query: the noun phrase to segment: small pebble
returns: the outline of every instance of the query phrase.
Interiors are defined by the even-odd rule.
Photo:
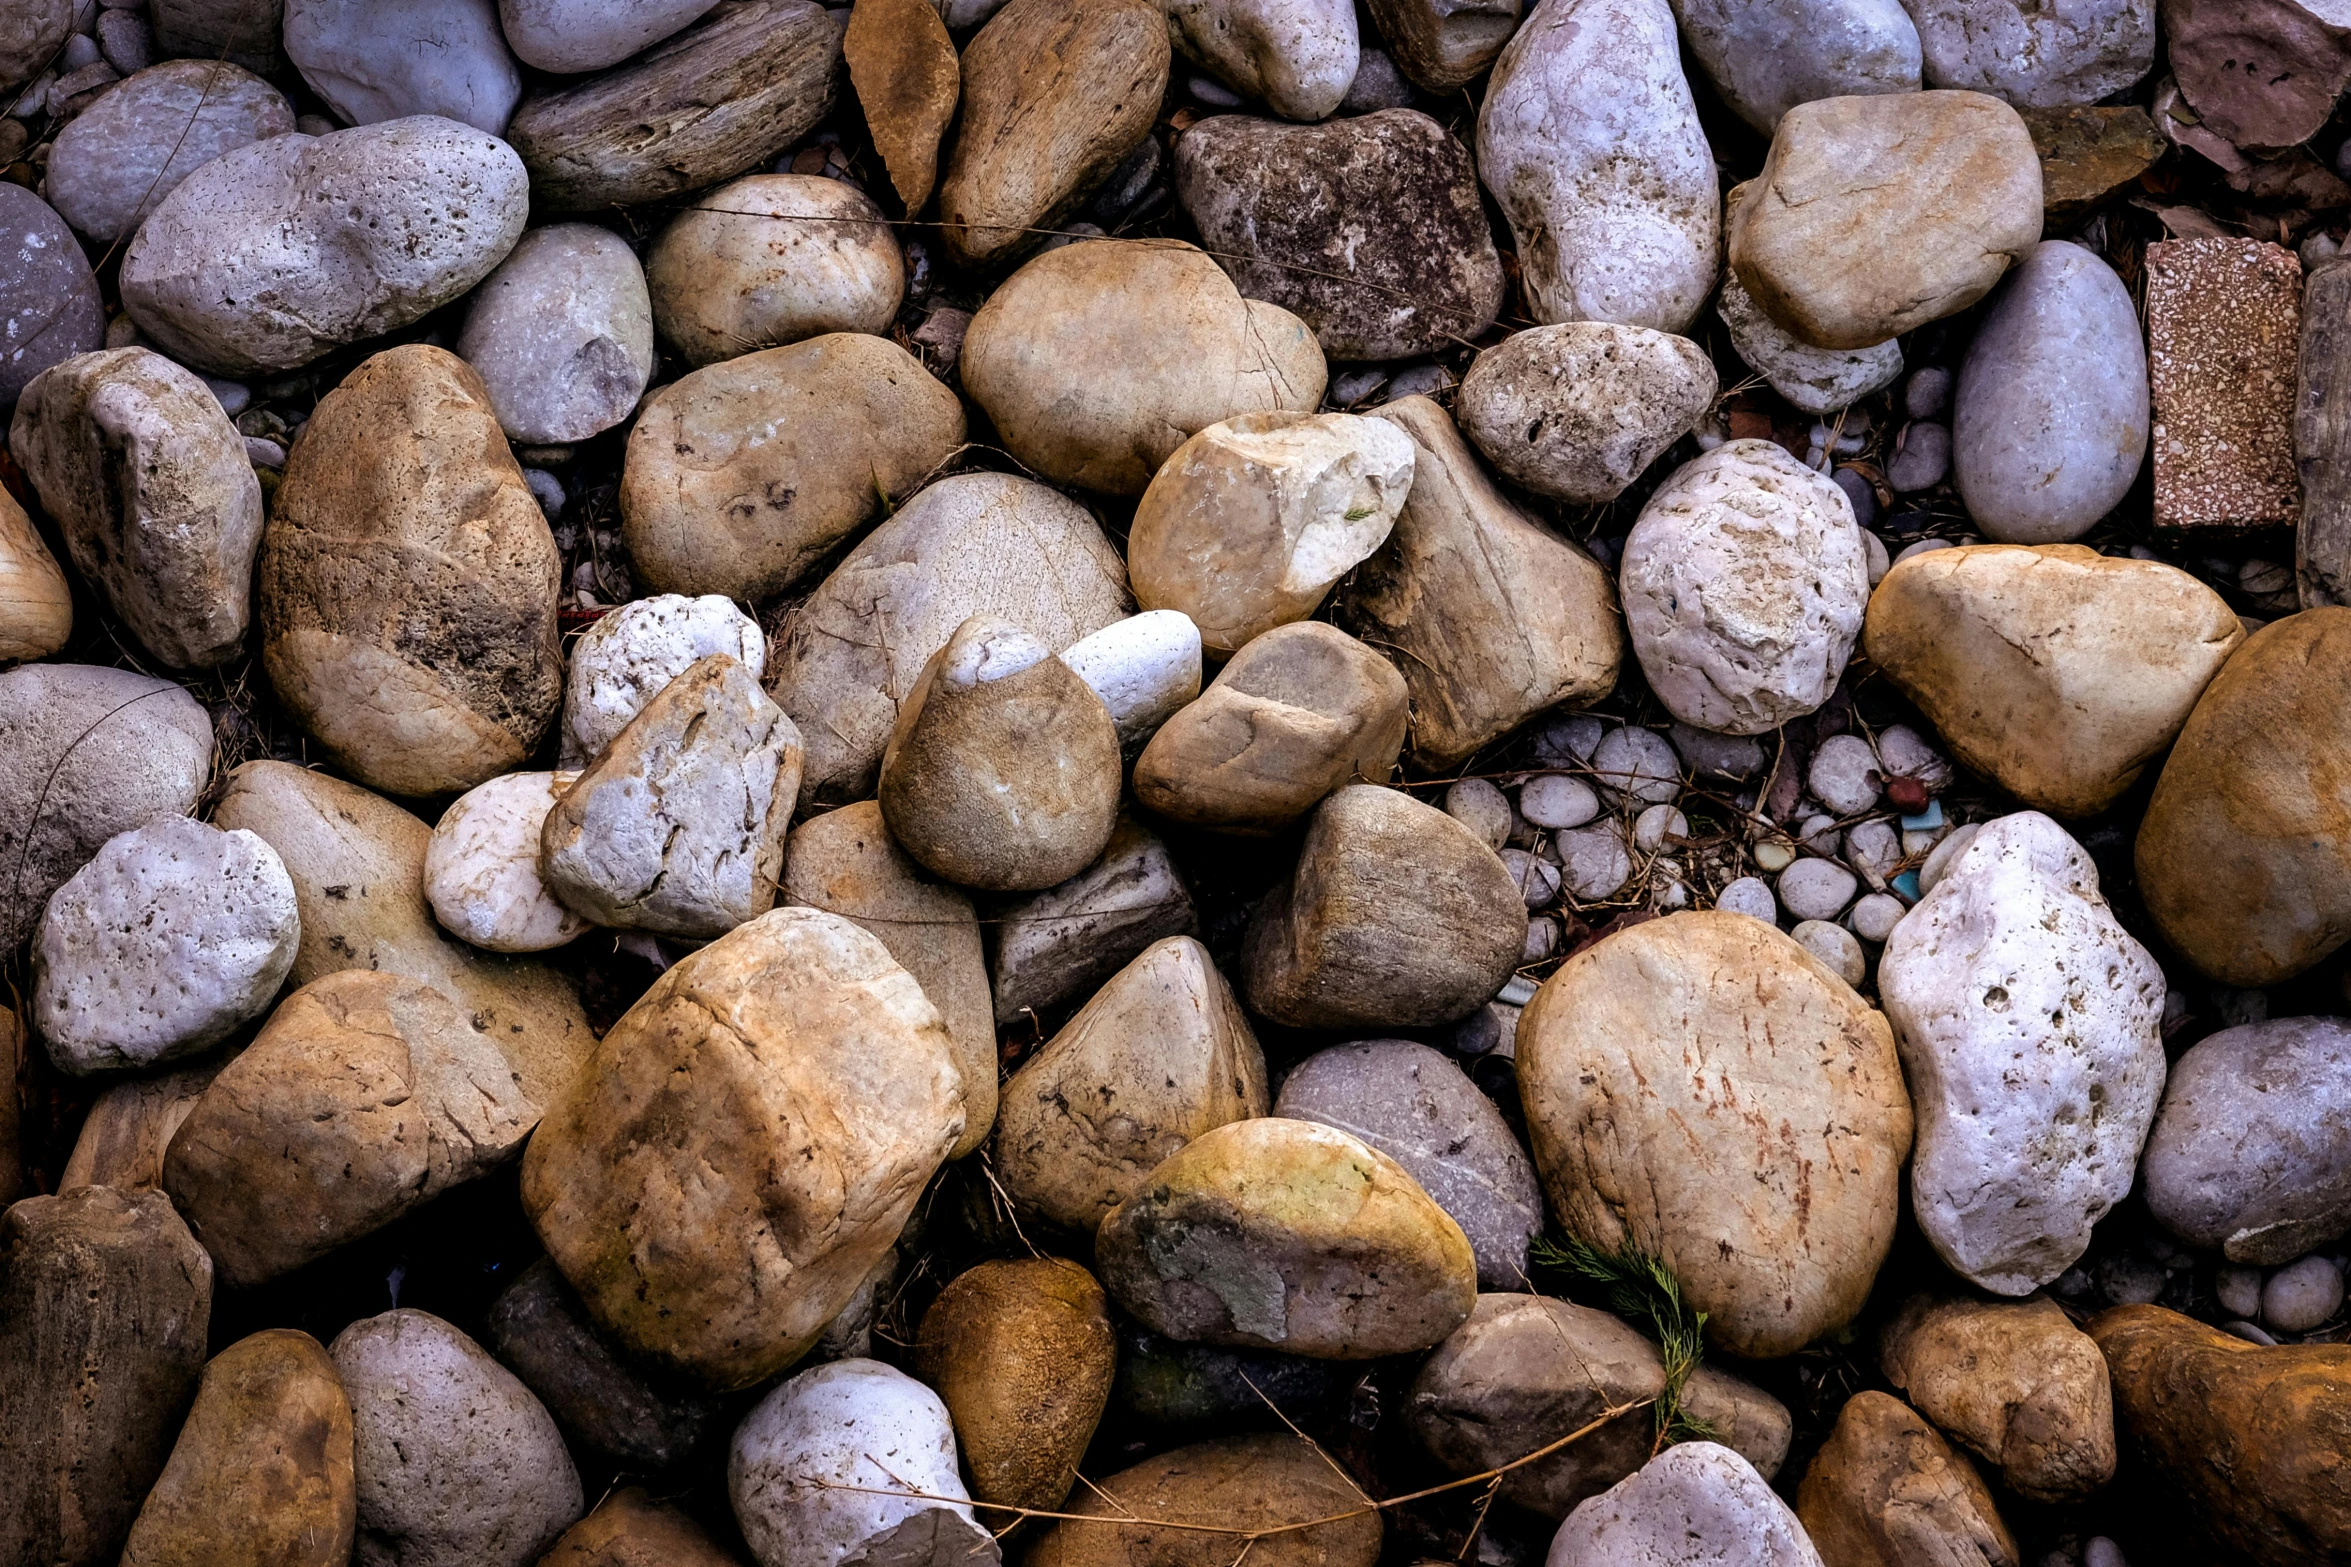
[[[1690,825],[1682,812],[1670,805],[1653,805],[1639,814],[1634,827],[1634,841],[1636,848],[1645,853],[1655,853],[1664,847],[1668,838],[1686,839]]]
[[[1886,893],[1871,893],[1855,903],[1848,917],[1851,928],[1862,940],[1883,944],[1908,910],[1899,898]]]
[[[1791,934],[1796,941],[1850,986],[1858,988],[1866,977],[1866,956],[1857,938],[1841,926],[1821,920],[1807,919],[1796,925]]]
[[[1940,366],[1922,367],[1911,376],[1904,393],[1904,410],[1912,419],[1932,419],[1942,414],[1949,404],[1954,378],[1950,370]]]
[[[1863,539],[1867,565],[1868,581],[1873,589],[1880,583],[1891,568],[1891,557],[1884,542],[1874,532],[1864,532]]]
[[[1594,750],[1591,763],[1598,786],[1618,806],[1671,803],[1680,793],[1680,762],[1669,742],[1662,736],[1642,728],[1627,726],[1609,732]]]
[[[99,41],[90,35],[78,33],[68,37],[60,63],[61,69],[68,76],[100,61],[102,57]]]
[[[1590,902],[1609,898],[1621,889],[1632,873],[1632,861],[1624,840],[1611,825],[1562,832],[1553,841],[1560,858],[1563,882],[1569,893],[1579,901]]]
[[[152,33],[144,17],[129,11],[107,11],[98,16],[97,37],[102,56],[115,70],[126,76],[152,65],[154,52]]]
[[[1388,376],[1386,370],[1375,367],[1350,371],[1335,377],[1330,384],[1328,400],[1332,406],[1343,409],[1355,407],[1370,398],[1386,383]]]
[[[1537,910],[1549,907],[1557,902],[1562,880],[1561,870],[1543,859],[1519,849],[1507,848],[1500,851],[1501,858],[1528,909]]]
[[[2090,1540],[2084,1550],[2083,1567],[2128,1567],[2127,1561],[2119,1547],[2111,1539],[2101,1536]]]
[[[2114,1305],[2152,1304],[2161,1296],[2166,1282],[2164,1270],[2144,1257],[2122,1254],[2109,1257],[2098,1267],[2098,1283],[2107,1300]]]
[[[1807,921],[1834,920],[1852,900],[1859,884],[1853,872],[1835,861],[1806,857],[1797,860],[1778,876],[1777,892],[1780,903],[1797,919]]]
[[[1899,493],[1911,493],[1928,489],[1942,482],[1949,470],[1951,451],[1950,432],[1946,425],[1920,419],[1905,427],[1898,450],[1887,464],[1886,472],[1890,486]]]
[[[1931,891],[1952,862],[1965,848],[1977,832],[1979,824],[1969,823],[1957,828],[1935,848],[1917,874],[1920,895]]]
[[[205,382],[226,414],[233,419],[249,407],[252,400],[251,390],[241,382],[204,376]]]
[[[2240,1318],[2249,1318],[2259,1315],[2263,1277],[2260,1268],[2230,1265],[2223,1265],[2215,1271],[2215,1297],[2223,1309]]]
[[[2333,1262],[2323,1256],[2310,1256],[2272,1272],[2262,1289],[2261,1320],[2274,1332],[2301,1334],[2315,1330],[2331,1319],[2342,1305],[2345,1291],[2343,1277]]]
[[[1432,395],[1452,387],[1455,383],[1452,374],[1443,366],[1425,363],[1409,367],[1395,374],[1389,382],[1387,401],[1396,401],[1407,397]]]
[[[1605,731],[1605,727],[1599,719],[1587,714],[1572,714],[1554,720],[1535,736],[1533,750],[1536,761],[1544,767],[1567,767],[1589,764]]]
[[[1955,547],[1954,542],[1947,539],[1934,538],[1919,540],[1907,546],[1894,556],[1893,564],[1898,565],[1912,557],[1933,551]]]
[[[126,314],[117,317],[107,325],[104,345],[110,349],[140,346],[142,339],[135,322]]]
[[[1758,867],[1769,874],[1775,874],[1785,869],[1796,857],[1795,845],[1777,836],[1763,839],[1752,846],[1750,853]]]
[[[1522,965],[1530,965],[1547,961],[1555,954],[1559,946],[1560,930],[1557,920],[1544,916],[1529,920],[1521,961]]]
[[[2236,1320],[2222,1324],[2222,1330],[2246,1341],[2264,1347],[2276,1347],[2278,1342],[2271,1334],[2250,1321]]]
[[[1186,90],[1194,100],[1214,108],[1229,109],[1241,107],[1244,100],[1221,83],[1206,75],[1195,73],[1186,78]]]
[[[1463,779],[1450,786],[1444,798],[1444,810],[1498,851],[1508,841],[1513,824],[1512,806],[1499,787],[1486,779]]]
[[[1732,881],[1723,888],[1716,901],[1716,909],[1746,914],[1768,922],[1776,922],[1778,911],[1777,901],[1768,883],[1759,877],[1745,876]]]
[[[541,468],[527,467],[522,470],[525,483],[547,517],[551,520],[560,515],[566,503],[566,491],[556,476]]]
[[[1521,786],[1517,810],[1530,822],[1545,829],[1561,830],[1585,826],[1600,814],[1600,802],[1593,788],[1582,779],[1560,774],[1531,777]]]
[[[1881,819],[1872,819],[1855,825],[1845,836],[1845,862],[1862,875],[1871,888],[1882,891],[1902,856],[1900,836],[1891,824]]]
[[[285,447],[276,440],[263,437],[249,436],[243,438],[249,461],[255,466],[281,471],[285,465],[287,455]]]
[[[1855,735],[1833,735],[1823,742],[1814,755],[1807,770],[1807,786],[1814,797],[1838,816],[1851,816],[1872,808],[1879,798],[1878,758],[1868,742]]]
[[[1698,729],[1676,720],[1668,729],[1668,739],[1688,770],[1697,774],[1731,780],[1746,780],[1763,771],[1765,755],[1761,742],[1755,737],[1726,735]]]

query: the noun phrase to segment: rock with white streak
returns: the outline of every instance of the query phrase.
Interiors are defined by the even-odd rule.
[[[562,764],[575,769],[597,756],[663,687],[701,658],[724,653],[754,671],[765,667],[767,642],[758,624],[723,596],[662,594],[632,601],[599,618],[571,647],[562,732]]]
[[[1740,1567],[1822,1567],[1822,1559],[1795,1515],[1748,1462],[1729,1447],[1698,1440],[1666,1448],[1628,1479],[1579,1506],[1564,1522],[1550,1544],[1545,1567],[1709,1567],[1715,1563],[1738,1563]]]
[[[1635,326],[1578,320],[1519,332],[1478,355],[1456,396],[1455,413],[1463,430],[1501,473],[1534,492],[1583,505],[1610,502],[1710,409],[1717,390],[1716,372],[1704,350],[1686,338]]]
[[[410,0],[389,7],[366,0],[285,0],[283,47],[307,84],[345,124],[358,126],[425,113],[465,123],[493,137],[502,135],[521,95],[520,72],[501,32],[494,0]]]
[[[1294,121],[1320,121],[1335,113],[1355,77],[1361,54],[1353,0],[1166,0],[1174,48],[1246,98],[1262,101],[1277,114]]]
[[[1835,413],[1889,386],[1900,377],[1905,363],[1898,340],[1858,349],[1821,349],[1801,341],[1761,311],[1732,272],[1726,272],[1715,305],[1738,355],[1796,409],[1818,415]]]
[[[1478,120],[1477,166],[1515,234],[1525,293],[1539,321],[1597,320],[1679,333],[1691,323],[1716,283],[1719,262],[1721,202],[1716,168],[1681,67],[1674,17],[1665,0],[1542,0],[1496,63]]]
[[[294,110],[274,86],[240,67],[218,59],[171,60],[136,73],[100,97],[56,134],[45,177],[49,200],[74,228],[100,244],[125,239],[185,178],[206,163],[234,149],[294,131]]]
[[[1727,106],[1757,130],[1769,135],[1788,108],[1822,98],[1917,91],[1921,81],[1921,45],[1917,28],[1899,0],[1672,0],[1690,49]]]
[[[615,6],[603,0],[499,0],[498,17],[508,44],[523,61],[542,70],[560,74],[578,74],[614,65],[679,31],[713,9],[718,0],[638,0],[634,4]]]
[[[1124,756],[1131,760],[1170,716],[1201,693],[1204,646],[1198,628],[1180,610],[1151,610],[1104,627],[1062,650],[1061,659],[1101,697],[1112,715]]]
[[[548,891],[539,871],[539,851],[546,817],[579,775],[576,771],[505,773],[464,794],[442,814],[426,847],[423,870],[423,892],[441,926],[469,944],[496,952],[535,952],[562,946],[592,928],[592,923],[571,911]]]
[[[2138,83],[2152,68],[2157,37],[2156,0],[2081,0],[2065,5],[2047,5],[2040,0],[1905,0],[1917,25],[1926,81],[1933,87],[1976,91],[1999,97],[2019,107],[2054,108],[2093,105]]]
[[[627,419],[643,396],[654,366],[653,324],[645,277],[629,244],[609,230],[590,224],[558,224],[528,232],[475,294],[456,351],[482,375],[502,427],[518,443],[558,444],[585,440]]]
[[[1917,1147],[1911,1174],[1914,1209],[1925,1235],[1954,1272],[1995,1293],[2022,1296],[2056,1278],[2086,1250],[2093,1224],[2127,1194],[2164,1085],[2163,972],[2106,907],[2090,856],[2047,816],[2025,811],[1987,824],[1889,938],[1879,966],[1879,988],[1916,1097]]]

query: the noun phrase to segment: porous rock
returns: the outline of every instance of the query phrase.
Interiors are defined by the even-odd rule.
[[[1642,327],[1576,320],[1517,333],[1478,355],[1462,384],[1454,408],[1464,431],[1500,473],[1536,493],[1582,504],[1610,502],[1711,408],[1718,385],[1713,366],[1703,350],[1690,340]]]

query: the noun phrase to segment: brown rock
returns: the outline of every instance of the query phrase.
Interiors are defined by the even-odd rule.
[[[159,1075],[115,1082],[102,1091],[85,1116],[71,1154],[59,1180],[59,1191],[86,1185],[103,1185],[126,1191],[160,1189],[165,1155],[171,1140],[226,1061],[214,1058]]]
[[[1919,1297],[1908,1303],[1880,1337],[1881,1360],[1888,1381],[1937,1427],[2000,1468],[2006,1485],[2032,1500],[2050,1503],[2077,1501],[2102,1487],[2113,1475],[2116,1462],[2112,1398],[2104,1358],[2061,1308],[2045,1297],[2018,1303]]]
[[[1158,1455],[1086,1488],[1066,1509],[1089,1520],[1056,1522],[1035,1542],[1026,1567],[1229,1567],[1237,1546],[1229,1533],[1149,1528],[1153,1523],[1190,1523],[1248,1530],[1312,1523],[1261,1537],[1249,1546],[1249,1567],[1372,1567],[1380,1553],[1384,1527],[1351,1478],[1319,1449],[1298,1435],[1271,1432],[1219,1438]]]
[[[2136,871],[2146,910],[2171,946],[2203,973],[2230,986],[2267,986],[2309,968],[2351,938],[2351,731],[2339,696],[2351,673],[2351,608],[2323,607],[2272,622],[2249,639],[2205,690],[2171,750],[2140,825],[2135,848]]]
[[[1522,10],[1521,0],[1367,0],[1378,33],[1400,71],[1416,86],[1439,97],[1467,85],[1493,63],[1516,29]]]
[[[956,1441],[977,1501],[1048,1510],[1061,1509],[1109,1396],[1117,1355],[1105,1294],[1093,1277],[1077,1264],[1057,1257],[989,1261],[956,1277],[925,1312],[914,1349],[913,1370],[939,1393],[953,1422]]]
[[[27,1198],[0,1214],[0,1560],[52,1567],[112,1567],[144,1497],[166,1464],[176,1426],[203,1368],[212,1292],[212,1265],[162,1193],[84,1187],[63,1195]]]
[[[1710,911],[1674,914],[1621,930],[1567,961],[1543,986],[1520,1020],[1515,1046],[1530,1143],[1557,1218],[1571,1234],[1607,1252],[1634,1244],[1676,1271],[1691,1306],[1708,1314],[1708,1340],[1732,1353],[1760,1359],[1789,1354],[1850,1320],[1863,1304],[1893,1236],[1898,1184],[1912,1136],[1912,1115],[1889,1023],[1806,950],[1767,924],[1744,915]]]
[[[1393,647],[1411,699],[1411,764],[1417,772],[1455,769],[1483,747],[1547,708],[1586,706],[1614,689],[1626,643],[1611,576],[1580,547],[1536,525],[1499,491],[1442,407],[1423,396],[1392,401],[1377,412],[1411,437],[1417,450],[1413,486],[1387,542],[1342,587],[1335,602],[1338,621],[1375,646]]]
[[[936,177],[939,146],[954,116],[960,92],[960,66],[953,43],[931,0],[856,0],[843,41],[844,58],[866,122],[908,216],[918,213],[929,199]]]
[[[1013,0],[990,19],[963,51],[961,123],[939,191],[939,210],[949,253],[967,266],[1003,265],[1033,249],[1076,210],[1149,132],[1165,92],[1171,55],[1167,22],[1152,0]]]
[[[2305,278],[2294,421],[2294,445],[2301,491],[2301,509],[2296,546],[2297,579],[2302,608],[2351,603],[2351,261],[2339,260],[2319,267]],[[0,507],[0,529],[5,527],[4,507]]]
[[[2134,182],[2162,156],[2165,142],[2147,113],[2136,105],[2109,106],[2019,107],[2042,167],[2044,234],[2067,230]]]
[[[719,1547],[689,1513],[671,1503],[655,1501],[642,1487],[632,1486],[615,1491],[561,1536],[537,1567],[738,1567],[735,1558]]]
[[[1407,682],[1386,659],[1342,631],[1321,622],[1299,621],[1270,630],[1247,642],[1201,696],[1180,710],[1155,733],[1135,765],[1135,797],[1152,811],[1189,825],[1236,834],[1269,835],[1286,830],[1334,790],[1353,782],[1386,783],[1404,742],[1409,714]]]
[[[2161,241],[2147,246],[2144,312],[2148,330],[2154,476],[2154,522],[2161,528],[2244,528],[2289,525],[2299,519],[2299,492],[2293,441],[2302,267],[2292,251],[2238,237]]]
[[[2324,126],[2351,77],[2351,30],[2299,0],[2162,0],[2161,19],[2169,63],[2181,91],[2204,126],[2235,147],[2249,150],[2288,148],[2306,140]]]
[[[230,1345],[205,1366],[192,1407],[160,1478],[139,1512],[121,1560],[123,1567],[345,1567],[353,1545],[356,1501],[351,1408],[325,1349],[306,1332],[272,1328]]]
[[[0,660],[12,661],[42,659],[62,648],[70,633],[72,622],[71,594],[62,570],[13,496],[0,488]]]
[[[1966,1459],[1898,1399],[1867,1390],[1848,1400],[1827,1443],[1815,1456],[1798,1490],[1797,1513],[1826,1567],[2016,1567],[2017,1544],[1999,1516],[1991,1493]]]
[[[371,788],[419,797],[465,790],[526,761],[560,706],[563,665],[555,629],[560,561],[544,515],[523,480],[478,373],[453,354],[419,342],[373,355],[322,401],[294,444],[263,538],[257,587],[262,659],[278,696],[342,768]]]

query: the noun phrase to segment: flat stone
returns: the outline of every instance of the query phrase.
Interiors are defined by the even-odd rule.
[[[1916,0],[1912,7],[1922,49],[1925,79],[1932,87],[1976,91],[1999,97],[2021,109],[2092,105],[2132,87],[2152,69],[2156,40],[2156,0],[2099,0],[2057,11],[2028,0]]]
[[[609,230],[586,224],[560,224],[529,231],[476,292],[456,350],[482,376],[502,428],[516,443],[561,444],[586,440],[631,416],[644,393],[654,366],[652,315],[644,275],[629,244]]]
[[[2305,280],[2295,408],[2294,447],[2301,478],[2301,511],[2296,540],[2296,584],[2301,607],[2351,603],[2351,331],[2351,263],[2340,259],[2315,268]]]
[[[2293,251],[2251,239],[2209,238],[2157,242],[2146,247],[2145,303],[2153,413],[2154,521],[2159,527],[2245,529],[2291,524],[2299,520],[2300,489],[2292,443],[2303,272]]]
[[[2042,166],[2045,233],[2068,229],[2131,185],[2162,156],[2165,142],[2145,110],[2133,105],[2099,107],[2019,108]]]
[[[1197,934],[1198,919],[1191,895],[1163,840],[1133,819],[1122,816],[1101,856],[1071,879],[1035,894],[996,905],[992,944],[994,1026],[1012,1028],[1025,1013],[1045,1012],[1091,993],[1143,950],[1166,937]]]
[[[46,190],[57,210],[73,227],[102,245],[124,239],[193,171],[228,151],[294,131],[294,111],[278,89],[241,67],[219,59],[171,60],[136,73],[98,99],[57,133],[46,173]]]
[[[2163,10],[2167,60],[2184,98],[2206,128],[2230,147],[2259,151],[2293,147],[2322,128],[2351,77],[2351,15],[2325,0],[2167,0]]]

